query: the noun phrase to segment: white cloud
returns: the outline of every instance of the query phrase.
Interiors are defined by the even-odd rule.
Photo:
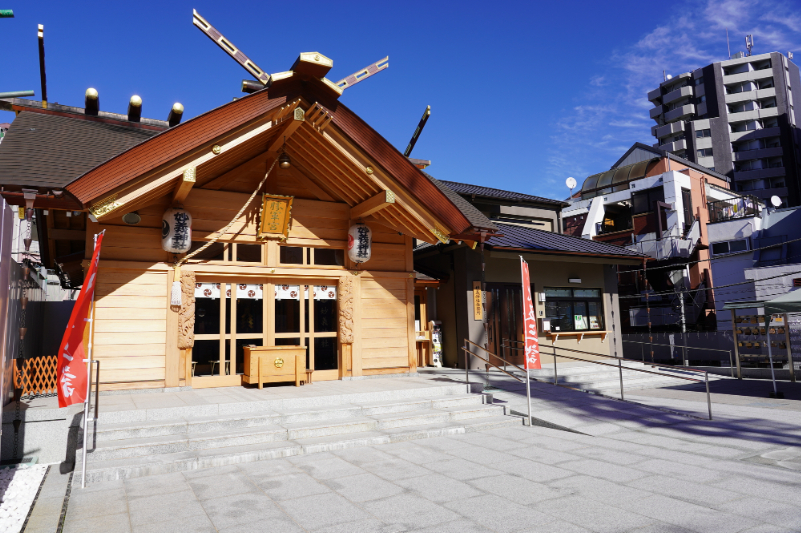
[[[656,142],[649,131],[655,123],[649,118],[649,111],[654,105],[647,100],[647,92],[656,88],[662,80],[663,72],[674,75],[694,70],[713,62],[725,60],[727,52],[725,29],[729,31],[732,54],[744,49],[744,35],[752,34],[756,43],[753,53],[801,51],[801,18],[794,2],[777,0],[708,0],[706,5],[690,2],[674,5],[674,12],[680,14],[660,17],[657,25],[628,47],[611,51],[608,62],[599,66],[601,71],[591,77],[581,100],[593,102],[592,106],[582,105],[570,109],[554,124],[545,176],[561,184],[566,176],[574,176],[580,182],[587,176],[609,168],[635,141],[650,145]],[[551,195],[558,197],[564,192],[558,187]]]

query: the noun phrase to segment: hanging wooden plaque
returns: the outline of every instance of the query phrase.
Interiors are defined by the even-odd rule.
[[[283,239],[287,239],[291,218],[291,213],[293,197],[287,196],[270,195],[264,194],[262,202],[261,217],[259,229],[259,238],[264,239],[272,237],[277,237]]]

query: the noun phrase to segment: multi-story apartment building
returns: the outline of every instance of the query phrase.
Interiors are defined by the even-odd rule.
[[[650,110],[650,116],[658,123],[650,129],[657,141],[654,146],[731,178],[733,190],[752,194],[767,202],[774,195],[781,197],[783,206],[801,205],[801,136],[795,111],[801,112],[801,83],[798,66],[780,52],[747,56],[735,55],[733,59],[716,63],[667,79],[647,95],[655,107]]]

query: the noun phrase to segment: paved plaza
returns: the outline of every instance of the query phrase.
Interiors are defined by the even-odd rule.
[[[707,532],[796,533],[801,530],[801,420],[796,400],[773,400],[725,393],[713,394],[715,421],[704,421],[706,400],[680,388],[637,392],[631,398],[659,404],[659,410],[534,382],[534,414],[541,420],[574,430],[522,426],[337,451],[94,484],[85,489],[73,488],[63,531],[206,532],[399,532],[403,531],[460,532]],[[516,383],[495,378],[495,399],[516,411],[526,407]],[[454,372],[440,371],[426,375],[435,380],[458,379]],[[770,386],[764,382],[741,382],[746,390]]]

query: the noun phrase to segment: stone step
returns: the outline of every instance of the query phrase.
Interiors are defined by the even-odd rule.
[[[116,459],[96,460],[90,453],[86,476],[88,483],[93,483],[174,472],[178,472],[292,456],[383,444],[522,425],[522,418],[499,415],[492,415],[482,418],[472,418],[465,420],[450,420],[445,423],[433,423],[346,434],[333,435],[259,444],[229,446],[224,448],[206,449],[175,452],[161,455]],[[81,463],[79,454],[72,483],[81,484]]]
[[[95,432],[91,426],[89,436],[97,435],[97,442],[103,442],[135,438],[141,438],[192,433],[197,434],[224,431],[233,431],[244,428],[252,428],[272,425],[299,424],[321,421],[352,419],[362,416],[374,416],[382,414],[401,413],[418,410],[481,405],[483,400],[481,395],[460,395],[397,401],[372,402],[361,405],[344,405],[333,407],[328,406],[268,412],[264,414],[246,413],[224,417],[216,416],[132,423],[128,422],[107,424],[99,421],[99,426]]]
[[[158,407],[143,409],[121,410],[103,410],[103,396],[100,399],[100,411],[98,422],[104,425],[113,424],[202,419],[213,417],[221,418],[252,413],[256,414],[314,409],[320,407],[328,408],[368,403],[412,401],[425,398],[461,396],[472,391],[464,385],[456,383],[427,387],[412,387],[408,388],[343,394],[272,397],[265,393],[265,400],[190,405],[175,407]]]
[[[217,431],[196,433],[190,430],[180,433],[114,440],[98,440],[96,447],[89,453],[90,461],[148,456],[169,453],[219,448],[242,445],[253,445],[315,437],[320,437],[419,425],[502,415],[504,407],[478,404],[440,409],[424,409],[399,413],[382,414],[371,417],[362,416],[311,422],[268,424],[254,427],[226,428]]]

